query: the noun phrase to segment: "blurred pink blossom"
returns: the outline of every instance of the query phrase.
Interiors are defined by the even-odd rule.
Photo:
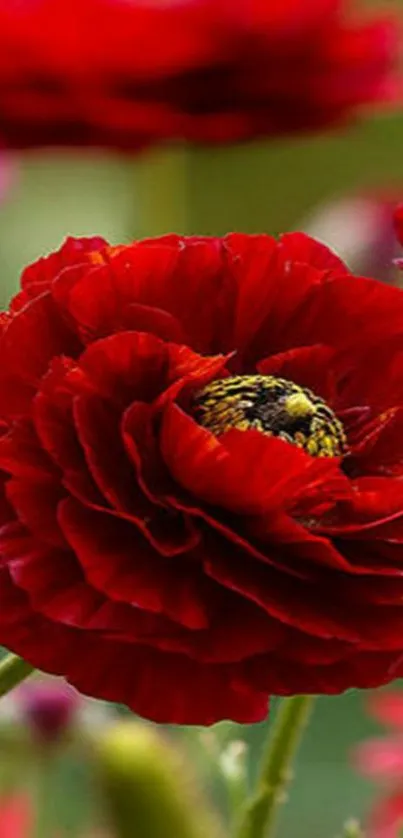
[[[28,838],[30,834],[31,819],[31,808],[30,803],[25,794],[18,793],[0,801],[0,838]]]
[[[3,698],[0,704],[0,725],[21,724],[29,728],[36,740],[45,744],[59,741],[70,729],[87,730],[96,729],[112,723],[116,717],[113,708],[105,702],[89,699],[81,695],[63,679],[42,677],[29,679],[11,693]]]
[[[20,791],[0,798],[0,838],[31,838],[35,833],[35,812],[33,802],[26,793]],[[105,834],[96,833],[92,833],[86,838],[106,838]],[[65,833],[59,830],[54,838],[65,838]]]
[[[383,737],[375,737],[364,742],[355,749],[353,756],[353,760],[356,767],[361,774],[381,782],[386,788],[386,793],[375,805],[369,817],[368,830],[368,838],[399,838],[403,824],[403,692],[386,692],[372,695],[368,705],[370,714],[379,722],[391,728],[393,732]]]
[[[335,250],[348,265],[353,272],[372,277],[391,284],[396,282],[397,274],[393,262],[399,251],[393,221],[393,217],[396,206],[396,190],[390,190],[367,192],[336,199],[319,207],[307,220],[304,226],[306,232],[324,242]],[[397,195],[401,197],[403,189]]]
[[[4,151],[0,152],[0,203],[2,203],[8,196],[12,189],[18,183],[18,173],[19,169],[16,157],[12,154]]]
[[[80,702],[80,695],[69,685],[63,681],[50,681],[29,681],[21,686],[16,693],[15,699],[19,707],[21,715],[37,738],[43,741],[57,741],[69,729],[75,718]]]

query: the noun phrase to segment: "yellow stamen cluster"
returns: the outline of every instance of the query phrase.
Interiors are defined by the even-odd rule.
[[[213,381],[196,395],[194,406],[196,417],[200,424],[218,436],[232,429],[244,430],[255,429],[269,435],[278,437],[305,450],[312,456],[327,457],[342,456],[347,450],[346,438],[342,424],[328,405],[308,389],[287,380],[273,376],[255,375],[231,377]]]

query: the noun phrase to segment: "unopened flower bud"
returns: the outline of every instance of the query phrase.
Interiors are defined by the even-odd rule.
[[[52,681],[31,681],[20,687],[16,696],[19,706],[21,718],[26,721],[36,738],[45,742],[54,742],[60,739],[70,726],[77,711],[80,700],[77,692],[65,682],[56,680]]]
[[[100,734],[95,744],[95,756],[103,795],[114,833],[119,838],[173,838],[217,838],[217,825],[205,802],[198,799],[191,785],[181,759],[156,731],[149,727],[136,722],[121,722]]]

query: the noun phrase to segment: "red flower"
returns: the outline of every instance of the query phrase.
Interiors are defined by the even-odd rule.
[[[12,795],[8,795],[0,799],[0,838],[32,838],[35,830],[35,813],[31,798],[24,792],[17,792]],[[65,830],[61,833],[59,829],[57,832],[57,838],[61,838],[66,835]],[[94,834],[91,838],[96,838]]]
[[[371,697],[369,704],[371,715],[380,722],[392,728],[393,733],[388,736],[369,740],[358,746],[355,753],[354,760],[357,767],[362,774],[385,782],[387,786],[392,784],[392,788],[381,801],[377,803],[369,818],[368,831],[370,838],[399,838],[403,821],[403,692],[385,692]]]
[[[0,800],[0,838],[28,838],[32,821],[30,800],[24,794],[17,794]]]
[[[397,189],[385,187],[349,194],[323,203],[309,217],[304,227],[305,232],[324,241],[341,255],[352,271],[379,279],[390,284],[396,284],[399,277],[394,261],[400,250],[393,227],[393,218],[396,208]]]
[[[8,146],[21,147],[50,144],[101,145],[131,149],[164,139],[185,138],[198,141],[223,142],[327,126],[349,119],[359,106],[383,101],[396,95],[393,66],[396,58],[396,25],[389,19],[350,21],[343,0],[293,0],[286,3],[261,0],[173,0],[168,3],[134,0],[39,0],[15,3],[5,0],[0,5],[0,135]]]
[[[370,279],[352,277],[338,257],[309,237],[296,233],[281,237],[232,235],[223,239],[166,237],[114,248],[99,240],[68,240],[60,251],[26,269],[21,290],[2,320],[0,392],[0,467],[3,471],[0,542],[0,641],[42,670],[64,675],[82,692],[127,704],[141,715],[164,722],[209,723],[224,718],[247,722],[265,718],[268,694],[337,693],[350,687],[369,687],[388,682],[402,670],[403,592],[403,292]]]

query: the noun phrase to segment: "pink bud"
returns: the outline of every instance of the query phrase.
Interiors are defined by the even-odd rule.
[[[56,741],[62,736],[72,723],[80,702],[80,698],[77,692],[65,682],[60,681],[33,681],[23,685],[18,691],[17,699],[19,703],[22,716],[38,739],[48,742]]]

